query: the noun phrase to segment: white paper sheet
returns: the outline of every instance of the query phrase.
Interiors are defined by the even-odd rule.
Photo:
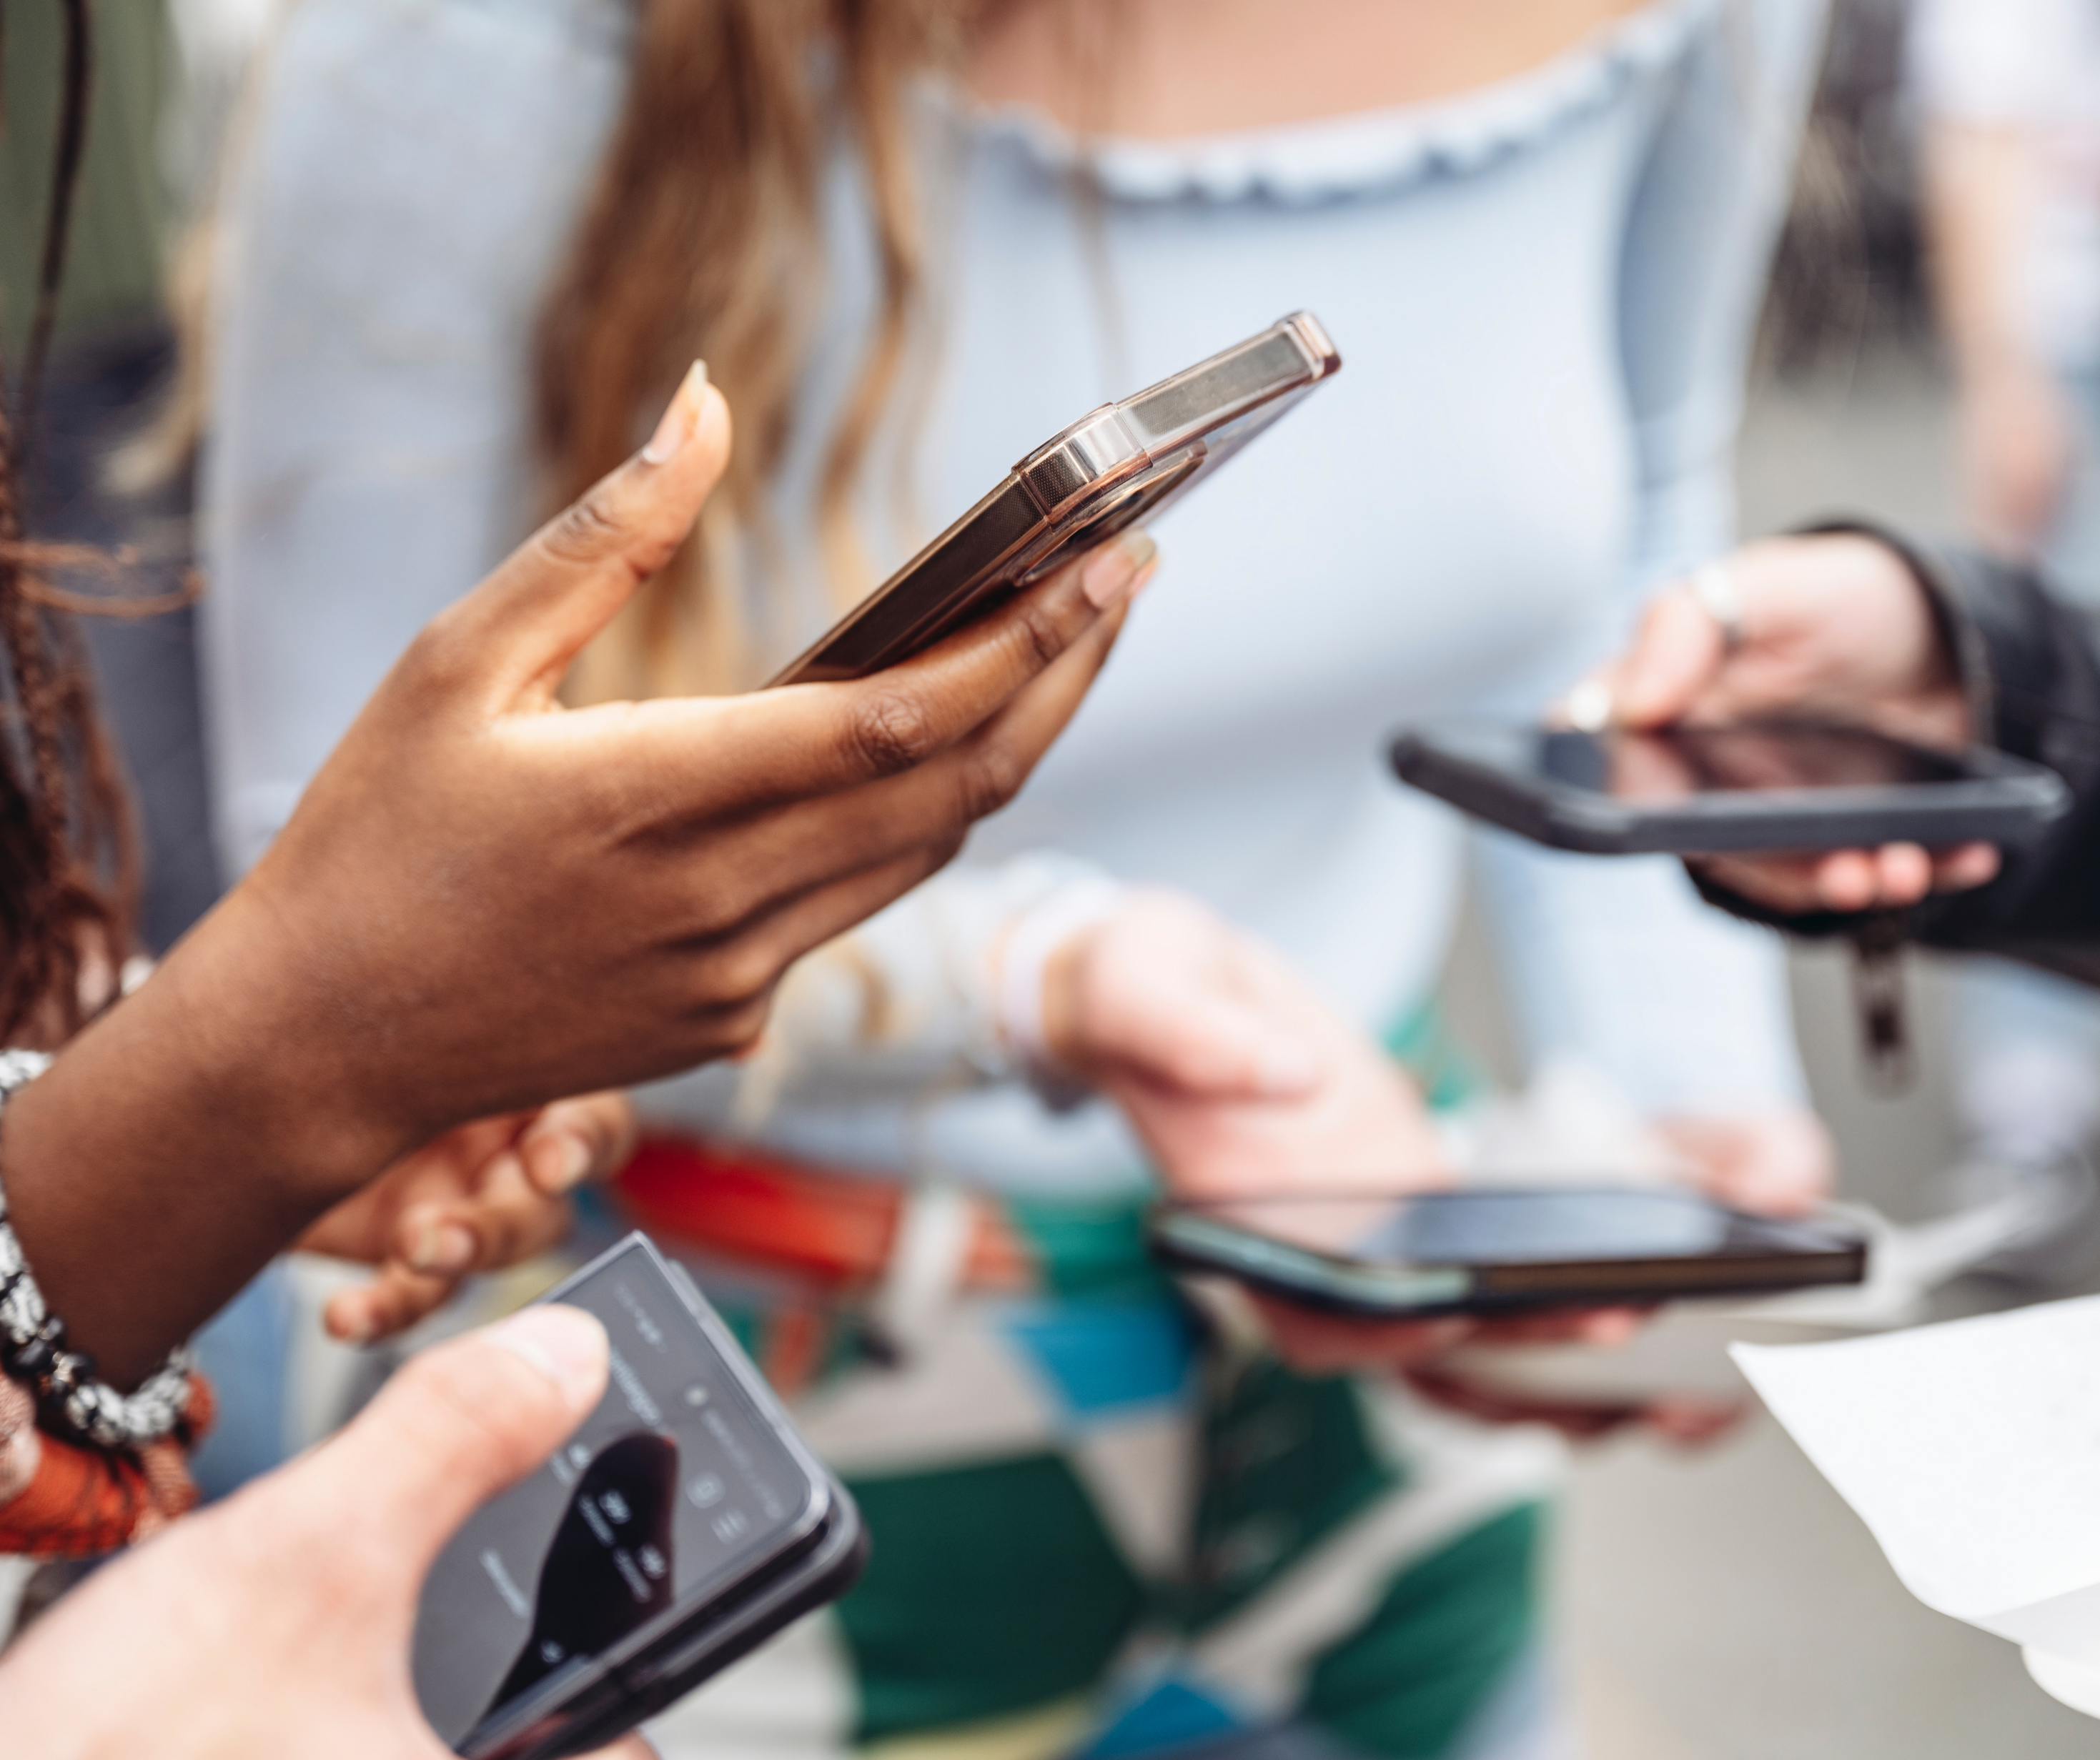
[[[2100,1296],[1874,1337],[1795,1347],[1736,1345],[1731,1353],[1779,1420],[1872,1531],[1906,1586],[1928,1606],[2087,1670],[2100,1670]]]

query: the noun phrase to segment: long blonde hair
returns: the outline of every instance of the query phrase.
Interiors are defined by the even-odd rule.
[[[551,501],[566,500],[624,457],[691,359],[704,357],[733,407],[737,437],[727,477],[693,541],[587,656],[572,686],[580,697],[629,696],[748,685],[752,663],[730,562],[734,535],[762,526],[762,498],[788,448],[823,275],[819,184],[838,133],[856,150],[869,198],[880,271],[880,306],[858,375],[823,451],[815,516],[832,592],[843,606],[871,584],[854,526],[851,498],[876,427],[898,381],[924,278],[925,246],[907,112],[914,77],[955,64],[969,0],[638,0],[638,24],[627,103],[566,264],[556,277],[542,315],[536,358],[537,425]]]

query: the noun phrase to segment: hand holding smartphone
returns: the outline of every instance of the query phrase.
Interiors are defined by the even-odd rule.
[[[1289,1302],[1351,1318],[1379,1322],[1518,1315],[1562,1309],[1640,1306],[1687,1297],[1756,1295],[1864,1280],[1867,1243],[1850,1230],[1817,1221],[1767,1218],[1729,1209],[1691,1191],[1628,1186],[1441,1190],[1396,1197],[1344,1193],[1165,1203],[1153,1212],[1149,1238],[1157,1256],[1180,1269],[1221,1274]]]
[[[544,1299],[586,1309],[603,1322],[611,1344],[611,1377],[600,1405],[546,1464],[472,1516],[430,1571],[416,1622],[412,1676],[425,1715],[442,1739],[474,1760],[546,1760],[600,1746],[670,1704],[805,1613],[845,1592],[866,1561],[864,1534],[851,1499],[810,1452],[757,1371],[682,1270],[637,1232],[587,1265]]]
[[[1837,524],[1816,533],[1759,539],[1708,565],[1651,602],[1627,650],[1583,684],[1590,720],[1640,730],[1744,725],[1817,715],[1872,725],[1939,751],[1955,750],[1992,716],[1989,685],[1977,702],[1960,653],[1958,591],[1932,561],[1884,531]],[[1894,840],[1882,840],[1867,823],[1848,829],[1840,812],[1829,816],[1824,835],[1792,849],[1745,840],[1738,854],[1708,856],[1699,864],[1705,878],[1768,912],[1793,915],[1909,907],[1935,890],[1957,891],[1985,883],[1999,870],[1996,840],[1960,841],[1960,826],[1939,817],[1896,821]],[[2025,805],[2032,824],[2038,802],[2032,792]],[[2015,824],[2010,842],[2027,834]]]

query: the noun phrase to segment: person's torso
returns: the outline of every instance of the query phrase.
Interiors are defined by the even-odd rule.
[[[1121,878],[1185,888],[1279,944],[1367,1029],[1385,1030],[1423,1003],[1444,957],[1460,887],[1461,831],[1443,809],[1401,790],[1384,768],[1383,745],[1403,721],[1457,708],[1533,710],[1605,652],[1626,615],[1639,483],[1619,334],[1625,222],[1668,57],[1617,56],[1592,46],[1538,73],[1457,102],[1184,147],[1107,147],[1097,156],[1098,200],[1082,196],[1051,132],[1021,117],[983,118],[953,131],[960,153],[936,222],[939,346],[915,431],[912,478],[924,525],[900,529],[887,464],[870,467],[864,529],[885,570],[976,499],[1017,459],[1093,406],[1154,381],[1302,306],[1316,312],[1343,354],[1342,373],[1158,525],[1162,570],[1134,612],[1107,672],[1015,805],[977,830],[965,863],[1051,848],[1094,860]],[[935,1163],[965,1177],[1027,1182],[1129,1169],[1134,1153],[1095,1107],[1054,1117],[1019,1085],[885,1107],[801,1108],[771,1122],[776,1142],[830,1159]],[[792,536],[810,528],[808,454],[786,475],[778,521],[800,563],[809,623],[783,633],[788,644],[814,633],[816,554]]]

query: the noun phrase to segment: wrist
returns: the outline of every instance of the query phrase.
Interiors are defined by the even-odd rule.
[[[1894,611],[1899,640],[1891,645],[1897,652],[1914,657],[1907,683],[1921,701],[1948,691],[1959,692],[1961,684],[1953,629],[1921,559],[1891,539],[1874,534],[1858,539],[1872,559],[1877,593]]]
[[[163,961],[154,978],[126,1005],[134,1013],[123,1024],[141,1056],[174,1036],[183,1054],[166,1104],[198,1114],[215,1133],[237,1120],[240,1142],[227,1148],[236,1165],[265,1177],[290,1202],[320,1212],[366,1183],[373,1173],[443,1127],[395,1116],[371,1076],[371,1047],[359,1043],[293,922],[246,884],[237,888]]]
[[[1119,882],[1092,878],[1065,885],[1015,919],[1004,937],[999,952],[995,988],[999,1034],[1009,1055],[1024,1068],[1048,1077],[1070,1076],[1083,1063],[1083,970],[1085,949],[1092,935],[1121,905],[1126,890]]]
[[[113,1386],[128,1388],[219,1308],[315,1217],[390,1159],[390,1132],[354,1115],[346,1085],[332,1081],[311,1019],[302,1032],[296,1012],[321,1014],[280,957],[284,939],[237,891],[165,960],[151,979],[67,1044],[47,1072],[16,1093],[0,1123],[0,1160],[15,1233],[50,1303]],[[111,1243],[122,1243],[121,1275],[112,1267]]]
[[[1854,547],[1857,562],[1846,564],[1838,579],[1886,610],[1880,620],[1879,642],[1884,652],[1908,655],[1902,688],[1921,704],[1943,697],[1958,720],[1966,723],[1969,711],[1961,623],[1942,578],[1929,556],[1896,531],[1872,521],[1840,520],[1801,528],[1800,536]]]
[[[1083,999],[1086,964],[1101,931],[1097,922],[1068,935],[1043,961],[1040,988],[1040,1051],[1039,1061],[1053,1070],[1077,1072],[1086,1065]]]

